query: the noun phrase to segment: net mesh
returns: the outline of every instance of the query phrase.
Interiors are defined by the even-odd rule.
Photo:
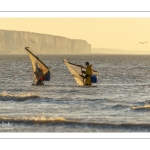
[[[34,77],[33,82],[33,84],[36,84],[41,77],[46,74],[49,70],[50,69],[46,67],[40,60],[40,59],[31,53],[30,54],[29,48],[27,51],[29,55],[32,65]]]

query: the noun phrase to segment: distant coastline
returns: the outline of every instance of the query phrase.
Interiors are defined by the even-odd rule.
[[[127,50],[117,49],[103,48],[91,48],[91,54],[97,54],[112,55],[146,55],[150,54],[150,53],[148,53],[147,51],[143,51],[139,50],[141,51],[135,50],[129,50],[131,51]]]

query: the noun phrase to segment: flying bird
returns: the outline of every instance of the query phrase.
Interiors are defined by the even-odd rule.
[[[140,44],[144,44],[144,42],[139,42],[139,44],[142,43]]]
[[[140,43],[143,44],[148,43],[146,41],[144,42],[139,42],[140,45]]]
[[[31,41],[35,43],[32,39]]]

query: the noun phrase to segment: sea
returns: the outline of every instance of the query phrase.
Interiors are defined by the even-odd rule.
[[[50,68],[51,75],[51,79],[49,82],[45,82],[44,86],[32,86],[33,76],[31,62],[28,55],[4,55],[4,54],[0,56],[0,132],[47,132],[57,132],[61,133],[72,132],[82,133],[89,132],[114,132],[112,133],[121,132],[150,132],[150,55],[36,55]],[[62,61],[64,58],[73,63],[85,66],[85,62],[89,61],[93,69],[98,71],[98,81],[90,87],[79,87],[65,65]]]

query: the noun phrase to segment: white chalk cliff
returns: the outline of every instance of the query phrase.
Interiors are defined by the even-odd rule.
[[[1,30],[0,31],[0,53],[17,53],[22,54],[26,53],[25,49],[24,48],[28,46],[32,49],[32,52],[36,53],[55,54],[86,54],[91,53],[91,45],[86,42],[88,41],[77,39],[70,39],[65,37],[57,36],[52,35],[35,33],[29,32],[19,31]]]

